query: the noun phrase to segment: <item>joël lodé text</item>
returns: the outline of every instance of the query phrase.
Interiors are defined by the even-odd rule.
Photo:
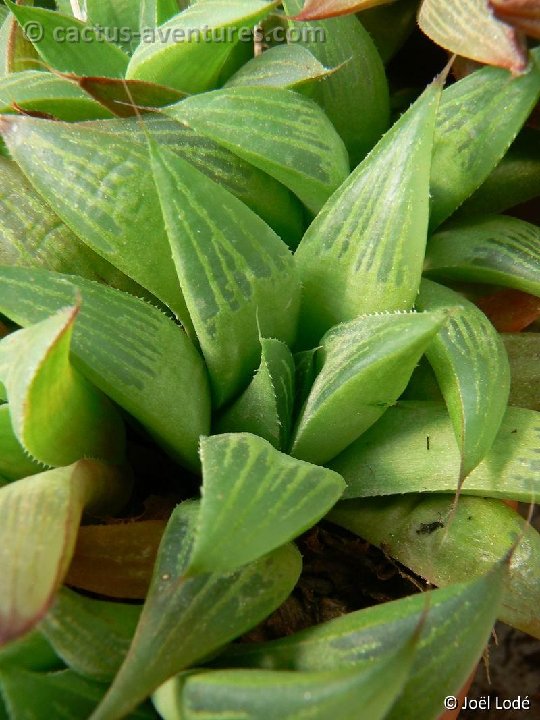
[[[510,709],[527,711],[531,709],[531,703],[528,696],[518,696],[514,698],[503,698],[487,696],[482,696],[479,698],[471,698],[465,697],[462,709],[480,710],[481,711],[493,709],[496,710],[508,710]]]

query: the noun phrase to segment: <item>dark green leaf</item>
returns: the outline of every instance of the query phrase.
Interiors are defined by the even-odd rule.
[[[61,669],[63,665],[50,644],[39,630],[32,630],[14,642],[10,642],[7,646],[0,648],[0,674],[3,668],[11,669],[20,668],[43,672]],[[1,695],[1,680],[0,682],[0,697]]]
[[[362,24],[371,36],[384,63],[388,63],[402,47],[416,27],[416,17],[420,0],[401,0],[397,3],[391,3],[376,7],[365,11],[359,16]]]

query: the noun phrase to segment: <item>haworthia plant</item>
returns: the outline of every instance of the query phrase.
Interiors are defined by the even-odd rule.
[[[361,314],[386,310],[409,310],[413,305],[419,286],[427,235],[428,215],[428,192],[434,123],[441,87],[436,83],[429,87],[416,103],[380,141],[374,149],[327,202],[308,230],[297,250],[296,257],[304,286],[301,333],[305,341],[315,344],[324,332],[337,323],[352,319]]]

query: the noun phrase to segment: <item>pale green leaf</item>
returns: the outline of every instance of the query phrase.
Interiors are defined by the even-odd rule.
[[[152,167],[180,286],[209,371],[215,402],[219,407],[232,398],[248,384],[252,373],[259,365],[261,350],[259,336],[277,338],[289,343],[294,340],[300,297],[300,286],[293,258],[288,248],[266,223],[230,193],[167,148],[151,143]]]
[[[13,429],[9,407],[9,405],[0,405],[0,474],[4,480],[16,480],[42,471],[43,467],[31,459],[28,454],[21,445]]]
[[[210,422],[210,396],[207,375],[202,359],[182,330],[174,322],[150,305],[136,298],[74,276],[66,276],[41,270],[27,270],[23,268],[0,268],[0,311],[21,325],[26,326],[41,321],[70,303],[79,292],[83,302],[72,337],[73,361],[86,376],[113,400],[139,420],[159,444],[182,464],[194,469],[199,468],[198,441],[200,435],[209,433]]]
[[[366,668],[380,664],[393,655],[397,646],[419,627],[419,638],[412,669],[403,692],[390,714],[391,720],[417,720],[439,717],[445,696],[457,693],[477,662],[489,638],[498,608],[504,572],[499,567],[493,572],[462,584],[454,584],[447,588],[425,592],[351,613],[304,630],[291,636],[264,643],[244,643],[232,645],[216,661],[221,666],[261,667],[270,670],[286,670],[300,672],[332,671],[338,668]]]
[[[10,334],[0,342],[0,376],[7,390],[13,429],[20,443],[31,456],[39,462],[49,466],[65,466],[87,456],[120,464],[124,458],[125,434],[122,419],[107,397],[73,367],[70,360],[71,339],[79,308],[69,306],[37,324]]]
[[[5,1],[22,28],[27,27],[31,30],[29,38],[43,61],[57,70],[82,75],[114,77],[123,77],[128,65],[129,58],[120,48],[109,42],[92,27],[74,18],[49,10],[14,4],[11,0]],[[36,33],[36,28],[42,31]]]
[[[426,352],[427,357],[434,370],[452,420],[462,457],[459,479],[463,479],[482,461],[494,441],[505,413],[510,389],[510,370],[507,356],[501,338],[484,314],[474,305],[453,291],[424,279],[415,306],[422,311],[433,311],[450,306],[461,306],[460,311],[452,316],[431,343]]]
[[[136,48],[140,39],[138,35],[141,0],[84,0],[84,10],[89,24],[103,28],[103,35],[108,41],[118,45],[128,52]]]
[[[418,17],[418,22],[421,29],[432,40],[451,53],[469,58],[485,64],[496,65],[511,70],[515,73],[523,71],[527,65],[525,44],[515,28],[497,19],[488,0],[423,0]]]
[[[140,28],[142,32],[146,28],[154,28],[162,25],[179,12],[180,9],[185,9],[190,3],[186,0],[140,0]]]
[[[83,509],[94,515],[114,513],[124,505],[130,495],[131,483],[115,468],[96,461],[82,460],[69,467],[60,468],[19,480],[0,489],[0,513],[2,520],[0,527],[0,570],[2,578],[2,593],[0,597],[0,645],[13,640],[27,632],[45,615],[67,571],[73,552]]]
[[[514,78],[505,70],[491,67],[482,68],[444,90],[437,118],[430,184],[431,202],[430,226],[435,229],[447,218],[481,185],[503,156],[540,98],[540,48],[531,52],[532,68],[527,74]]]
[[[139,605],[130,605],[123,603],[92,599],[63,588],[57,595],[54,603],[39,625],[39,629],[57,654],[69,668],[84,677],[104,682],[111,680],[118,670],[127,652],[139,618],[141,609]]]
[[[301,412],[295,432],[291,453],[296,457],[319,464],[325,463],[337,455],[378,420],[403,392],[417,363],[433,338],[447,320],[447,312],[439,310],[433,313],[402,313],[365,316],[338,326],[325,335],[321,342],[321,349],[316,358],[319,372]]]
[[[322,518],[339,499],[344,489],[344,483],[337,473],[292,458],[279,452],[263,439],[246,433],[217,435],[202,439],[200,451],[203,469],[202,498],[193,550],[189,563],[189,575],[210,572],[227,572],[256,559],[300,535]]]
[[[121,718],[167,679],[207,656],[257,624],[281,604],[292,590],[300,574],[301,560],[299,553],[291,546],[286,546],[236,571],[226,574],[207,574],[190,578],[183,577],[190,558],[194,529],[199,509],[196,503],[184,503],[173,512],[161,544],[152,582],[134,639],[125,661],[102,704],[92,716],[93,720],[110,720]]]
[[[460,453],[446,408],[441,402],[402,401],[396,407],[390,408],[382,419],[331,463],[331,467],[343,476],[347,483],[344,498],[366,497],[421,492],[453,492],[457,486],[461,461]],[[538,445],[540,438],[540,413],[531,410],[509,407],[493,444],[485,458],[466,478],[461,491],[465,494],[535,502],[540,496]]]
[[[214,428],[218,433],[232,432],[249,432],[265,439],[279,450],[285,450],[290,438],[295,392],[295,366],[293,357],[286,344],[278,340],[262,338],[261,343],[261,363],[252,381],[243,394],[228,407],[219,418]]]
[[[274,87],[260,86],[227,88],[194,96],[163,110],[165,114],[213,140],[276,179],[295,193],[312,212],[317,212],[332,193],[347,177],[349,166],[345,147],[327,117],[314,102],[290,90]]]
[[[371,37],[354,15],[319,22],[301,23],[290,20],[292,37],[309,50],[325,67],[340,68],[317,89],[316,97],[345,143],[353,166],[360,162],[376,143],[389,125],[389,90],[383,64]],[[295,16],[302,8],[303,0],[286,0],[283,4],[287,16]]]
[[[433,584],[442,586],[480,576],[504,558],[519,539],[509,563],[508,576],[504,584],[499,619],[535,637],[540,637],[540,620],[538,613],[540,598],[540,535],[521,516],[498,500],[462,496],[456,509],[453,495],[414,495],[364,500],[349,500],[337,506],[329,516],[332,521],[361,536],[370,543],[384,547],[386,553],[404,564]],[[455,507],[455,511],[449,524],[450,513]]]
[[[540,227],[516,218],[503,216],[490,216],[452,225],[437,232],[429,241],[425,258],[424,271],[429,277],[478,282],[514,288],[540,297]]]
[[[277,5],[276,1],[267,2],[259,0],[200,0],[152,32],[142,34],[141,43],[133,55],[127,70],[127,78],[144,80],[170,86],[189,93],[198,93],[216,87],[220,72],[237,42],[246,40],[245,33],[267,15]]]
[[[389,310],[407,310],[412,307],[419,287],[427,235],[429,204],[429,177],[435,116],[440,94],[440,83],[434,83],[384,137],[329,200],[312,224],[298,247],[296,257],[304,287],[301,329],[305,343],[315,344],[324,332],[334,325],[366,313]]]

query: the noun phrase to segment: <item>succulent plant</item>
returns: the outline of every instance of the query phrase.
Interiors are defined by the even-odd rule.
[[[15,720],[153,718],[168,720],[437,719],[477,665],[497,618],[540,638],[540,536],[507,501],[535,503],[539,489],[538,335],[540,228],[509,209],[540,195],[538,129],[525,126],[540,96],[540,48],[527,49],[521,31],[537,22],[532,15],[511,30],[498,15],[475,20],[472,5],[425,0],[419,22],[452,52],[453,35],[441,32],[440,13],[469,13],[471,37],[493,22],[508,40],[510,59],[457,47],[470,58],[490,63],[448,84],[446,69],[426,87],[393,86],[389,63],[412,29],[417,2],[318,2],[250,0],[100,0],[16,3],[4,0],[0,36],[0,565],[0,716]],[[302,556],[295,542],[314,527],[347,539],[360,536],[415,579],[423,591],[345,613],[280,637],[248,634],[285,610],[302,574]]]

